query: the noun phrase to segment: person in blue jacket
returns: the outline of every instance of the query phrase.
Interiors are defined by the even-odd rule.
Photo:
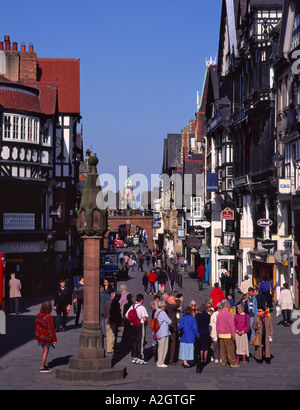
[[[183,360],[183,368],[188,368],[192,367],[187,363],[194,360],[194,345],[196,337],[199,337],[199,332],[198,332],[196,319],[192,315],[192,310],[190,306],[185,307],[185,315],[180,320],[178,328],[181,336],[180,339],[180,359]]]

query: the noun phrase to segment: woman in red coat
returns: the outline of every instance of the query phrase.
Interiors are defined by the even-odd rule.
[[[40,312],[37,316],[35,320],[35,340],[37,340],[39,345],[43,348],[41,365],[40,372],[51,372],[50,368],[45,364],[49,351],[50,346],[54,347],[57,341],[56,334],[54,328],[54,323],[53,319],[51,315],[52,309],[52,305],[49,301],[43,303],[41,307]]]
[[[214,286],[215,287],[212,291],[210,295],[211,298],[213,298],[213,305],[212,305],[214,310],[216,310],[217,304],[223,301],[225,298],[223,291],[219,288],[219,283],[215,283]]]

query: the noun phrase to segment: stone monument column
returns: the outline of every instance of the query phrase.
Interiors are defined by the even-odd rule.
[[[83,303],[84,311],[84,319],[80,335],[78,356],[70,358],[69,364],[68,368],[62,367],[56,370],[56,378],[72,381],[106,381],[122,379],[125,377],[126,369],[116,366],[112,369],[112,358],[105,357],[105,353],[103,339],[103,334],[100,325],[100,247],[101,241],[107,231],[107,211],[101,205],[103,199],[100,184],[98,180],[97,168],[98,160],[97,156],[93,156],[88,158],[89,170],[82,195],[78,218],[77,229],[82,238],[84,246],[84,299]]]

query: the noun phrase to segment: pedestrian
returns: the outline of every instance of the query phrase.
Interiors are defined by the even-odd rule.
[[[163,301],[158,301],[157,308],[154,314],[154,318],[157,318],[159,326],[159,330],[156,333],[156,337],[158,345],[157,358],[157,367],[164,368],[169,366],[165,364],[166,355],[168,351],[169,339],[170,332],[169,327],[172,323],[172,321],[168,315],[165,311],[167,304]]]
[[[144,299],[142,294],[137,294],[136,299],[136,303],[131,306],[125,315],[129,320],[128,315],[131,310],[136,309],[136,313],[138,318],[139,323],[136,327],[132,325],[133,337],[133,343],[131,355],[132,359],[132,363],[141,364],[148,364],[144,359],[144,348],[148,315],[146,308],[143,305]]]
[[[293,308],[293,299],[291,291],[290,291],[288,283],[284,283],[283,285],[283,289],[280,293],[278,304],[281,310],[282,315],[283,319],[283,325],[286,326],[290,326],[291,320],[291,312]]]
[[[247,332],[248,334],[250,327],[250,316],[245,313],[245,304],[239,304],[238,311],[234,319],[235,330],[236,334],[235,335],[236,348],[237,364],[240,360],[240,356],[241,354],[244,363],[246,363],[246,357],[249,358],[249,345]]]
[[[199,337],[199,333],[197,329],[197,323],[195,317],[192,316],[192,309],[189,305],[185,309],[185,315],[180,320],[178,327],[178,329],[181,335],[180,338],[180,359],[183,360],[183,368],[190,368],[188,361],[194,361],[194,345],[196,337]]]
[[[15,273],[11,273],[11,277],[8,284],[9,288],[10,308],[10,313],[20,314],[20,306],[19,302],[21,297],[21,291],[22,287],[21,285],[21,281],[15,277]]]
[[[138,259],[138,272],[139,270],[143,271],[144,269],[143,270],[144,259],[143,255],[140,255]]]
[[[144,272],[144,274],[142,278],[142,282],[144,289],[144,294],[148,294],[148,285],[149,281],[147,272]]]
[[[121,293],[116,293],[114,297],[111,302],[109,316],[109,325],[112,332],[111,335],[111,345],[110,345],[112,348],[110,352],[113,353],[117,353],[117,344],[118,330],[121,324],[122,319],[120,303],[119,302],[121,297]]]
[[[155,284],[157,280],[157,276],[154,269],[152,269],[149,274],[148,276],[148,280],[150,287],[150,294],[154,294],[156,293]]]
[[[221,265],[220,269],[218,270],[218,274],[221,285],[221,288],[224,289],[224,279],[226,275],[227,271],[224,266],[225,265]]]
[[[105,320],[106,338],[106,347],[107,353],[113,353],[114,343],[115,339],[114,338],[114,334],[113,330],[110,325],[110,313],[111,305],[112,301],[116,294],[116,292],[111,292],[109,299],[105,300],[103,314]]]
[[[240,300],[238,301],[233,309],[233,317],[237,314],[239,305],[243,304],[244,306],[244,312],[248,314],[249,314],[248,309],[247,298],[247,294],[242,294]]]
[[[131,351],[132,345],[132,327],[129,321],[125,316],[125,314],[133,304],[133,295],[129,293],[128,293],[126,297],[127,298],[127,302],[123,307],[123,318],[124,328],[121,341],[124,346],[125,344],[125,348],[130,349]]]
[[[230,272],[228,271],[227,270],[225,277],[224,276],[223,281],[225,289],[225,295],[226,299],[229,293],[230,293],[230,289],[232,289],[233,285],[233,280]]]
[[[166,272],[164,268],[162,268],[159,273],[158,276],[158,283],[161,294],[163,294],[164,293],[167,281],[167,276]]]
[[[110,300],[110,296],[113,290],[112,289],[107,279],[103,279],[102,282],[100,289],[100,320],[101,328],[103,332],[104,336],[106,336],[106,326],[104,314],[104,306],[106,301],[109,300]]]
[[[252,285],[252,281],[247,274],[246,276],[245,274],[244,279],[241,283],[240,288],[240,290],[242,294],[246,294],[248,291],[249,287],[250,287],[254,286]]]
[[[154,250],[152,253],[152,263],[153,269],[155,267],[156,263],[156,254]]]
[[[181,270],[184,271],[184,258],[182,255],[179,262],[181,266]]]
[[[167,314],[171,321],[170,329],[169,346],[167,358],[168,364],[172,365],[176,365],[178,360],[179,342],[178,330],[177,313],[181,305],[181,301],[173,296],[170,296],[167,301],[165,310]]]
[[[119,291],[121,295],[121,297],[119,301],[120,306],[121,310],[121,314],[123,318],[124,305],[128,303],[128,301],[127,297],[129,293],[127,290],[127,286],[125,284],[121,284],[119,288]]]
[[[150,266],[150,262],[151,258],[148,252],[146,256],[146,263],[148,268]]]
[[[197,307],[198,312],[195,317],[197,324],[197,328],[200,336],[199,337],[198,350],[196,351],[197,359],[197,372],[201,372],[203,368],[207,363],[207,359],[208,351],[210,347],[209,328],[210,320],[210,316],[207,312],[207,308],[205,304],[202,304]]]
[[[231,308],[232,309],[234,308],[235,304],[233,297],[234,296],[230,293],[228,293],[227,298],[229,300]]]
[[[219,341],[220,347],[220,353],[222,361],[222,366],[225,367],[229,363],[230,367],[235,368],[240,366],[236,363],[235,346],[235,329],[233,317],[230,311],[230,303],[226,298],[222,303],[222,309],[219,314],[217,318],[216,325],[216,329]]]
[[[169,280],[170,289],[170,293],[173,293],[174,292],[175,276],[175,271],[174,273],[173,269],[170,269],[168,274]]]
[[[254,295],[254,290],[251,286],[248,290],[247,297],[247,313],[249,314],[250,318],[250,330],[251,328],[250,342],[251,342],[255,332],[252,326],[254,319],[257,315],[257,300],[255,296]]]
[[[259,292],[261,293],[265,296],[266,302],[268,308],[271,309],[273,308],[272,297],[273,287],[271,283],[269,282],[267,277],[265,275],[262,279],[262,283],[259,286]]]
[[[259,292],[259,288],[260,287],[256,286],[254,288],[254,296],[256,297],[257,301],[257,306],[266,306],[266,301],[265,296],[261,293]]]
[[[218,315],[221,310],[222,304],[218,303],[216,307],[216,310],[211,314],[210,319],[210,333],[212,344],[213,350],[213,354],[210,361],[214,361],[216,363],[222,362],[221,361],[220,350],[218,338],[216,328],[216,323]]]
[[[42,357],[41,361],[40,372],[50,372],[51,370],[46,364],[47,359],[50,347],[54,348],[57,341],[56,334],[54,328],[54,323],[53,319],[51,315],[52,309],[52,305],[50,301],[46,301],[41,306],[40,313],[36,316],[35,323],[35,339],[38,343],[38,345],[42,347]]]
[[[213,309],[216,309],[217,304],[221,302],[225,299],[224,293],[223,292],[221,288],[220,290],[219,284],[217,281],[214,285],[214,289],[211,291],[210,296],[212,299],[213,297],[213,301],[212,305]]]
[[[198,285],[199,290],[201,290],[203,289],[203,285],[205,281],[206,271],[206,269],[204,265],[202,264],[200,264],[197,269],[196,271],[197,275]]]
[[[272,344],[274,334],[273,329],[272,321],[270,313],[266,311],[266,306],[262,306],[258,308],[258,314],[255,318],[253,324],[253,329],[255,329],[258,336],[259,342],[259,346],[255,346],[255,358],[258,363],[262,363],[264,357],[267,364],[271,364],[271,342]]]
[[[72,297],[71,293],[66,285],[66,280],[61,278],[59,286],[55,294],[54,299],[54,309],[56,312],[56,318],[55,329],[57,333],[60,329],[60,325],[62,325],[62,330],[64,331],[66,330],[67,318],[69,314],[72,301]],[[62,322],[61,319],[61,315],[62,317]]]
[[[121,251],[119,255],[119,261],[121,266],[123,266],[124,262],[124,258],[125,256],[123,252]]]
[[[80,277],[79,282],[76,283],[73,290],[72,296],[73,302],[74,307],[75,305],[75,315],[76,313],[75,322],[75,328],[77,328],[78,327],[81,310],[83,306],[84,288],[84,277]]]
[[[194,318],[197,313],[197,305],[195,300],[191,300],[189,306],[190,306],[192,311],[191,313]]]

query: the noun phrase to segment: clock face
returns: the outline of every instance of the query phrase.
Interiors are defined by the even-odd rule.
[[[128,197],[129,196],[131,195],[131,190],[128,188],[126,188],[125,193]]]

